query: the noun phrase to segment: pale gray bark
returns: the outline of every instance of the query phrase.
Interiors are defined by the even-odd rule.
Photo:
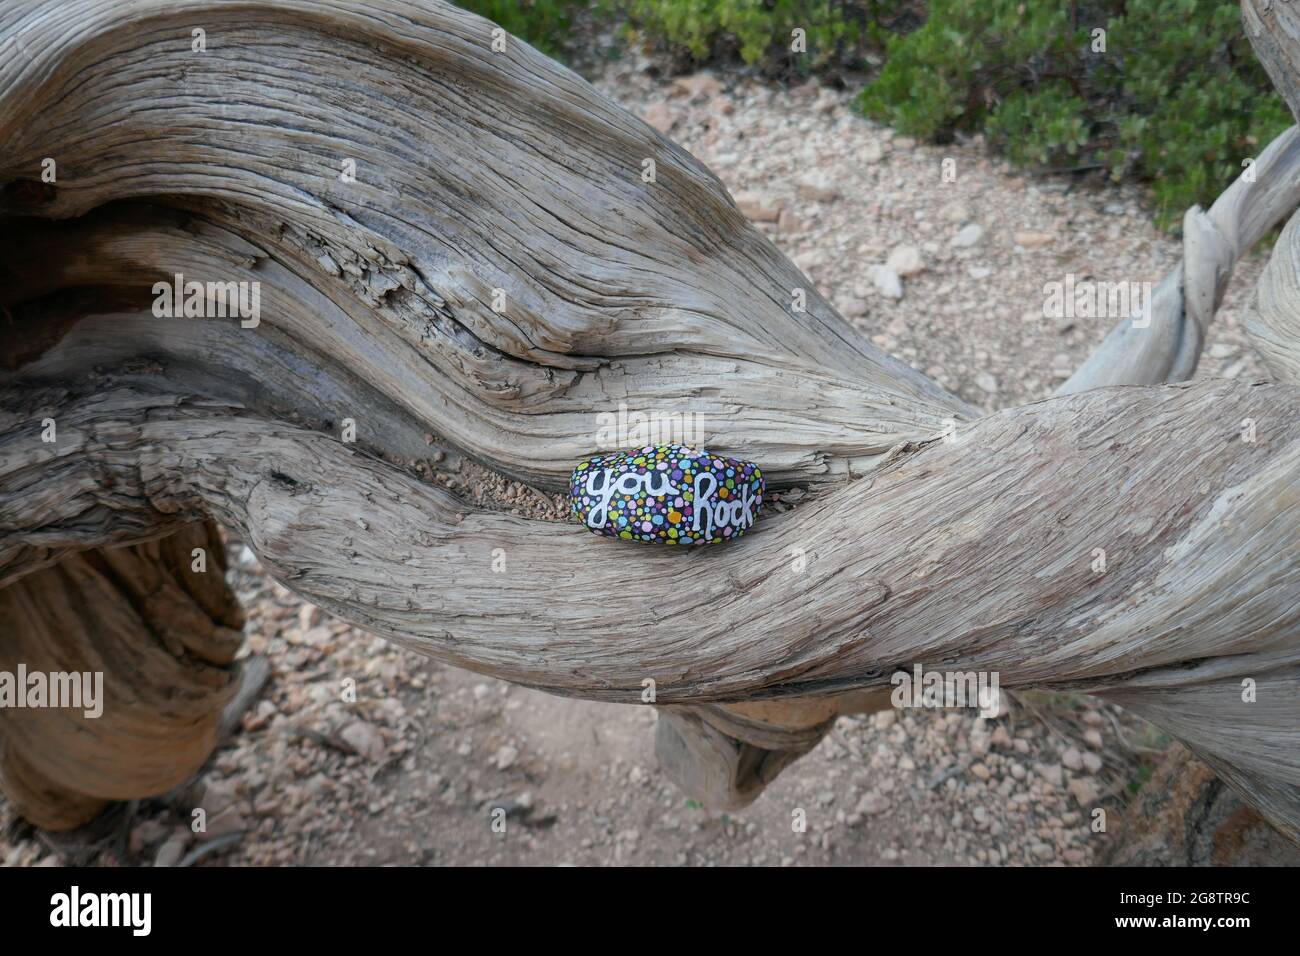
[[[1194,374],[1209,328],[1237,261],[1300,204],[1300,129],[1292,126],[1265,148],[1247,171],[1219,196],[1208,211],[1193,206],[1183,218],[1183,260],[1154,288],[1152,297],[1137,317],[1124,317],[1088,359],[1056,392],[1064,395],[1110,385],[1141,385],[1183,381]]]

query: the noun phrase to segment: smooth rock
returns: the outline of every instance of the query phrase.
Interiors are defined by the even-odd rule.
[[[796,192],[803,198],[819,202],[830,202],[836,199],[841,194],[838,185],[827,175],[823,173],[810,173],[800,177],[796,184]]]
[[[703,102],[719,95],[723,88],[721,82],[712,75],[705,73],[698,73],[693,75],[678,78],[673,83],[672,93],[676,96],[685,95],[689,102]]]
[[[952,238],[951,244],[960,248],[968,248],[974,246],[982,239],[984,232],[983,227],[975,223],[971,223],[961,228]]]
[[[1068,785],[1068,790],[1081,808],[1088,809],[1095,807],[1099,799],[1099,792],[1096,784],[1091,778],[1073,778]]]
[[[676,123],[678,118],[676,111],[665,103],[655,103],[646,108],[643,113],[643,120],[663,134],[667,135]]]
[[[153,866],[158,867],[171,867],[179,863],[184,854],[188,841],[183,837],[174,835],[162,844],[156,854]]]
[[[1048,860],[1054,857],[1055,852],[1051,846],[1042,842],[1037,842],[1031,845],[1030,850],[1033,856],[1040,860]]]
[[[1068,769],[1074,771],[1078,771],[1082,769],[1083,765],[1083,760],[1080,751],[1074,747],[1069,747],[1061,754],[1061,763]]]
[[[764,480],[760,469],[752,463],[717,456],[676,443],[593,457],[580,463],[572,474],[570,486],[571,512],[594,534],[636,541],[669,544],[721,543],[743,535],[754,524],[763,502]]]
[[[944,206],[940,213],[941,217],[950,222],[960,223],[965,223],[970,220],[972,213],[968,206],[960,202],[953,202]]]
[[[386,752],[386,748],[381,733],[372,725],[362,720],[354,720],[340,731],[339,737],[356,751],[360,755],[367,759],[377,761],[383,758]]]
[[[867,316],[869,312],[869,304],[863,299],[855,297],[850,297],[837,304],[838,311],[847,319],[863,318]]]
[[[738,209],[750,220],[754,222],[777,222],[782,212],[782,206],[779,200],[769,194],[754,192],[745,192],[738,194],[734,197]]]
[[[898,300],[903,296],[903,290],[900,278],[891,266],[884,264],[875,264],[870,267],[868,274],[873,284],[887,298]]]
[[[891,252],[886,263],[898,276],[906,278],[919,274],[926,268],[920,252],[914,245],[899,245]]]
[[[828,257],[826,253],[820,250],[807,250],[795,255],[792,261],[805,274],[811,271],[822,269],[828,265]]]
[[[318,606],[311,604],[303,604],[299,610],[299,626],[301,630],[306,631],[314,627],[320,623],[323,617],[323,611]]]
[[[889,809],[891,801],[876,792],[868,792],[861,797],[855,809],[857,813],[865,815],[877,815]]]
[[[1053,236],[1048,233],[1033,231],[1018,231],[1013,233],[1013,239],[1016,244],[1026,248],[1039,248],[1050,244],[1053,240]]]

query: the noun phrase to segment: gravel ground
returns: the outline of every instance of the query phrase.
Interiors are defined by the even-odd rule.
[[[1094,807],[1121,814],[1128,785],[1144,776],[1144,750],[1164,743],[1154,729],[1090,698],[1020,694],[1005,717],[986,722],[965,711],[905,711],[843,719],[815,751],[784,772],[755,805],[738,814],[719,814],[692,804],[657,772],[651,709],[560,699],[439,665],[322,615],[264,576],[250,553],[235,541],[231,579],[248,609],[248,651],[271,659],[273,683],[194,785],[179,794],[134,805],[100,843],[37,835],[0,802],[0,864],[34,866],[84,860],[108,865],[375,864],[993,864],[1089,864],[1104,854],[1106,837],[1090,827]],[[1044,283],[1066,278],[1155,283],[1179,259],[1179,242],[1152,227],[1139,190],[1025,175],[988,156],[978,140],[939,147],[918,145],[852,113],[849,95],[810,84],[789,89],[706,73],[669,82],[654,78],[643,61],[609,67],[597,85],[680,142],[715,171],[751,217],[840,310],[879,344],[986,411],[1047,397],[1105,334],[1114,319],[1043,319]],[[1208,344],[1199,375],[1236,377],[1262,373],[1239,328],[1263,258],[1255,254],[1239,266]],[[493,496],[525,514],[555,514],[554,500],[500,481]],[[195,807],[206,812],[207,833],[190,831]],[[796,809],[805,811],[806,833],[791,827]],[[950,158],[953,182],[941,175]]]

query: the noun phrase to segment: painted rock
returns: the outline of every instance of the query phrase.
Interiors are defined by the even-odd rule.
[[[739,537],[752,526],[761,508],[764,486],[761,470],[753,463],[716,456],[678,444],[667,444],[589,458],[576,467],[571,477],[570,494],[573,514],[593,533],[637,541],[670,544],[720,543]]]

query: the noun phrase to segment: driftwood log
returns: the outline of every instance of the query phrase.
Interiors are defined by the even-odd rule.
[[[340,617],[443,661],[556,693],[639,704],[653,682],[662,764],[688,791],[721,808],[743,805],[846,712],[884,706],[895,669],[998,671],[1002,688],[1044,687],[1105,695],[1174,733],[1286,836],[1300,841],[1300,346],[1294,229],[1283,231],[1251,331],[1276,381],[1186,383],[1231,265],[1297,205],[1300,137],[1291,129],[1207,212],[1188,213],[1183,265],[1161,285],[1144,323],[1124,322],[1056,398],[985,416],[864,340],[742,215],[707,168],[568,71],[482,19],[435,0],[139,0],[19,0],[0,9],[0,306],[0,662],[91,662],[106,672],[105,711],[95,722],[64,713],[24,723],[0,709],[1,783],[29,817],[51,828],[77,826],[108,800],[164,791],[203,762],[237,677],[230,663],[238,614],[218,584],[196,585],[176,560],[210,519],[236,530],[280,582]],[[598,417],[620,407],[698,417],[710,449],[758,461],[774,485],[807,485],[808,501],[727,547],[679,553],[596,539],[573,524],[524,519],[456,497],[432,479],[476,467],[558,493],[576,460],[600,449]],[[1296,76],[1292,7],[1246,4],[1245,21],[1272,76]],[[194,311],[158,315],[158,286],[203,282]],[[257,314],[227,315],[215,298],[245,282],[259,294]]]

